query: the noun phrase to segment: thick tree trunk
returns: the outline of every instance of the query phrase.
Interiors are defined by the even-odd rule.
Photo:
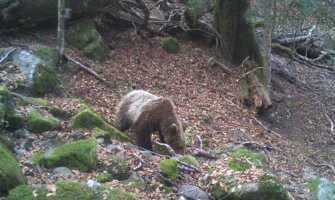
[[[56,25],[57,19],[57,13],[58,1],[54,0],[45,0],[41,1],[31,0],[7,0],[7,3],[3,5],[0,5],[0,25],[2,29],[6,28],[10,28],[14,26],[18,27],[33,27],[40,23],[53,21]],[[107,6],[112,2],[117,0],[110,1],[110,0],[67,0],[64,7],[72,9],[72,19],[76,19],[85,16],[96,15]]]

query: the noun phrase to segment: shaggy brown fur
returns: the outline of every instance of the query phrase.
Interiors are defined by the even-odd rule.
[[[131,92],[124,97],[122,99],[118,106],[116,116],[116,124],[121,131],[124,131],[130,128],[132,128],[136,134],[137,144],[142,147],[150,150],[152,149],[151,134],[155,132],[158,132],[162,142],[166,142],[178,153],[183,154],[185,149],[185,138],[182,126],[180,121],[176,114],[173,103],[170,99],[162,97],[158,97],[142,90],[136,90]]]

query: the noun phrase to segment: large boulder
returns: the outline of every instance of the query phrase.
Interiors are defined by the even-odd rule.
[[[47,150],[46,152],[39,152],[35,155],[33,160],[37,164],[39,164],[49,168],[65,166],[71,169],[76,169],[85,172],[89,171],[95,167],[97,163],[97,142],[95,138],[92,138],[84,140],[80,140],[76,142],[62,145],[54,149]]]
[[[329,180],[325,178],[315,178],[308,186],[309,188],[312,193],[312,199],[315,200],[333,200],[335,196],[335,182]]]
[[[25,178],[23,175],[18,163],[10,151],[7,149],[1,144],[0,145],[0,197],[5,195],[10,190],[19,185],[27,183],[26,182]]]
[[[19,90],[28,94],[37,95],[41,95],[52,92],[56,90],[58,81],[57,80],[56,68],[58,60],[58,56],[56,52],[50,48],[45,46],[37,45],[35,46],[31,46],[31,51],[22,50],[18,50],[13,51],[9,55],[7,59],[12,61],[13,64],[5,65],[2,73],[2,78],[5,83],[13,90]],[[7,49],[2,49],[1,53],[2,52],[10,52],[11,48]]]
[[[95,25],[93,21],[84,21],[71,27],[67,32],[67,43],[76,48],[79,50],[83,51],[86,56],[96,61],[104,61],[107,57],[108,59],[108,49],[104,44],[102,41],[102,38],[96,29]]]
[[[117,129],[111,124],[103,117],[99,114],[91,107],[85,104],[81,108],[79,112],[72,118],[72,123],[75,128],[82,129],[86,129],[91,130],[95,132],[97,136],[101,136],[104,137],[109,140],[114,139],[127,142],[131,142],[131,140],[123,133]]]
[[[44,115],[43,113],[36,109],[33,108],[29,110],[28,120],[27,125],[27,129],[32,132],[35,133],[41,133],[47,131],[57,130],[61,129],[61,124],[59,120],[51,116]]]
[[[48,191],[47,187],[43,186],[21,185],[10,191],[8,198],[8,200],[68,200],[72,199],[89,200],[101,200],[105,199],[110,200],[137,200],[138,198],[133,193],[122,190],[117,188],[109,189],[107,187],[103,190],[99,188],[89,187],[83,183],[67,181],[62,181],[64,182],[59,182],[51,188],[55,188],[55,192],[51,195],[48,195]]]

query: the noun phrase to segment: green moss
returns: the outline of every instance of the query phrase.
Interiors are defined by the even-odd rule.
[[[264,61],[262,56],[256,36],[253,24],[251,21],[242,20],[239,25],[238,30],[237,38],[238,44],[237,42],[236,47],[233,56],[233,60],[238,64],[240,64],[245,58],[249,56],[251,61],[255,61],[258,65],[259,66],[263,66]]]
[[[57,64],[59,59],[58,55],[56,51],[48,47],[40,45],[37,45],[34,47],[33,54],[41,59],[45,62],[51,65],[56,66],[57,66]]]
[[[7,114],[9,107],[8,109],[9,101],[9,93],[8,88],[4,85],[0,85],[0,131],[4,128],[6,124],[5,123],[5,118]]]
[[[235,171],[244,171],[251,168],[252,166],[251,164],[237,159],[235,159],[231,160],[228,164],[229,168],[233,169]]]
[[[25,97],[21,98],[17,101],[17,104],[23,106],[34,105],[47,106],[48,104],[49,103],[45,100],[41,98],[40,98]]]
[[[192,165],[196,167],[199,167],[199,163],[195,157],[189,155],[187,156],[182,156],[178,157],[178,161],[179,160],[188,164]]]
[[[228,193],[225,187],[223,185],[222,187],[220,183],[215,183],[217,184],[212,185],[212,193],[215,197],[216,199],[220,199],[228,195]]]
[[[120,182],[123,183],[121,184],[127,185],[131,188],[135,189],[144,190],[146,189],[146,183],[142,180],[125,180]]]
[[[35,133],[41,133],[46,131],[57,130],[61,129],[61,125],[59,120],[55,118],[51,117],[45,116],[40,112],[38,110],[34,109],[34,110],[30,112],[28,116],[27,129],[32,132]]]
[[[10,152],[10,151],[5,148],[1,143],[0,146],[0,196],[6,195],[8,191],[14,188],[19,185],[27,183],[18,164],[14,157]]]
[[[46,65],[48,64],[43,65],[39,64],[41,65],[37,66],[39,69],[40,70],[36,70],[33,76],[33,83],[34,81],[33,90],[33,94],[36,95],[44,95],[44,94],[56,91],[57,85],[58,84],[57,75],[55,69],[55,67],[51,65]]]
[[[84,140],[80,140],[76,142],[60,146],[49,152],[44,153],[42,157],[40,154],[42,153],[37,153],[34,157],[34,161],[39,164],[43,165],[49,168],[54,167],[58,167],[63,166],[68,167],[72,169],[77,169],[81,171],[86,172],[92,169],[96,166],[97,160],[97,142],[95,138],[92,138]]]
[[[57,184],[57,191],[55,196],[51,196],[50,200],[72,200],[76,199],[85,200],[99,200],[103,199],[102,196],[101,192],[98,191],[87,187],[81,183],[68,181],[64,181]]]
[[[8,114],[8,117],[7,115],[6,119],[8,123],[8,125],[7,129],[14,131],[20,129],[24,127],[25,123],[25,119],[23,115],[19,113],[17,113],[13,111],[12,113]]]
[[[8,104],[9,100],[9,92],[8,88],[4,85],[0,85],[0,102],[6,104]]]
[[[84,49],[85,47],[91,43],[91,41],[99,40],[99,36],[95,28],[95,26],[93,22],[91,21],[86,21],[81,23],[75,28],[77,28],[76,33],[72,35],[67,38],[67,41],[70,45],[75,47],[79,49],[80,50]]]
[[[168,176],[172,181],[176,182],[178,178],[179,174],[179,170],[177,166],[177,161],[173,159],[164,159],[160,161],[160,171],[164,174]]]
[[[259,186],[260,190],[264,193],[264,199],[279,200],[290,200],[290,198],[287,191],[279,181],[275,178],[271,176],[267,175],[263,175],[260,180]]]
[[[124,180],[128,179],[129,175],[129,171],[128,166],[124,158],[118,157],[114,158],[109,164],[108,168],[108,172],[111,174],[114,179],[120,180]]]
[[[29,185],[21,185],[10,191],[8,196],[8,200],[43,200],[47,199],[48,190],[44,187],[45,186],[39,187]]]
[[[15,143],[13,142],[14,141],[4,135],[1,135],[0,133],[0,144],[2,144],[2,145],[13,153],[15,152]]]
[[[254,153],[242,148],[238,148],[232,155],[237,158],[247,158],[254,166],[259,167],[263,166],[263,164],[266,160],[266,156],[262,153]]]
[[[50,108],[49,111],[54,117],[61,118],[61,119],[65,118],[69,116],[69,113],[66,111],[58,107],[54,106]]]
[[[318,199],[317,194],[319,190],[319,187],[321,183],[321,181],[318,177],[317,179],[315,179],[309,183],[307,187],[308,187],[308,190],[309,188],[313,196],[313,199]]]
[[[98,42],[92,42],[86,46],[83,50],[83,51],[87,57],[97,61],[102,61],[108,58],[108,51]]]
[[[108,56],[108,49],[106,49],[102,43],[101,37],[100,36],[96,29],[95,24],[91,21],[86,21],[79,24],[71,35],[67,38],[67,42],[72,46],[76,47],[77,49],[82,50],[84,51],[85,55],[92,59],[99,61],[101,61],[105,60]]]
[[[127,142],[131,142],[131,141],[126,135],[115,128],[104,118],[93,110],[92,108],[85,105],[80,110],[72,119],[72,123],[75,128],[82,128],[90,130],[103,130],[107,132],[106,134],[103,134],[110,139],[115,139]]]
[[[112,189],[110,193],[109,192],[108,200],[135,200],[139,199],[135,196],[135,194],[128,192],[125,191],[121,189]]]
[[[187,3],[187,4],[191,11],[192,15],[193,18],[196,19],[200,17],[201,17],[201,15],[210,9],[212,5],[210,3],[212,2],[205,0],[188,0]]]
[[[180,50],[180,46],[178,41],[176,41],[178,40],[172,37],[168,37],[170,38],[165,39],[163,43],[163,48],[166,52],[174,54],[178,53]]]
[[[103,174],[99,174],[96,178],[97,181],[101,183],[109,182],[109,181],[113,180],[113,178],[112,174],[108,173],[101,173]]]

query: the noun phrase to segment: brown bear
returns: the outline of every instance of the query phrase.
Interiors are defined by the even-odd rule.
[[[132,128],[136,135],[137,144],[142,147],[147,149],[152,150],[151,134],[158,131],[161,142],[165,142],[171,146],[175,151],[176,153],[183,154],[185,149],[185,137],[181,123],[176,114],[173,102],[169,98],[159,97],[142,90],[134,90],[122,98],[117,108],[116,117],[116,124],[121,131],[125,131],[130,128]]]

